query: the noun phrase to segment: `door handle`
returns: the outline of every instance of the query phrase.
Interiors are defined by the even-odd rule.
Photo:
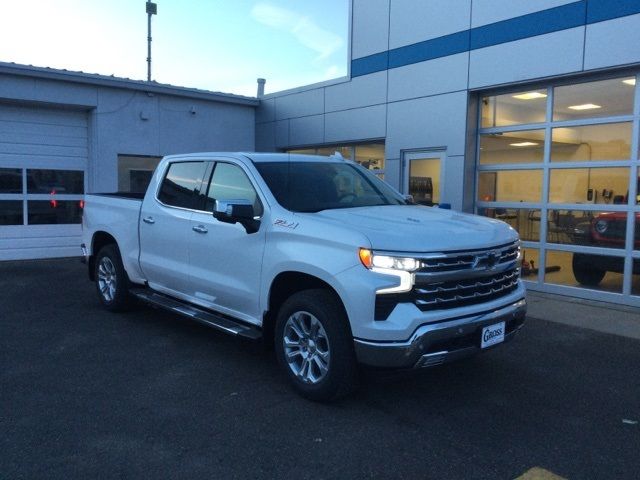
[[[206,229],[203,225],[199,225],[197,226],[193,226],[192,229],[193,231],[204,234],[208,232],[207,227]]]
[[[155,219],[154,221],[153,217],[150,216],[148,217],[143,218],[143,222],[147,223],[148,224],[153,224],[155,223]]]

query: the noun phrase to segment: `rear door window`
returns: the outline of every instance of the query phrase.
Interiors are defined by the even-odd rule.
[[[200,194],[200,190],[207,166],[206,162],[177,162],[171,164],[163,181],[157,198],[166,205],[177,207],[193,209],[202,209],[202,202]]]

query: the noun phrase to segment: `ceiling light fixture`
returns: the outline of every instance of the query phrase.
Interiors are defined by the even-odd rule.
[[[636,79],[634,78],[629,78],[631,79],[626,79],[621,82],[624,83],[628,85],[635,86],[636,84]]]
[[[525,142],[511,143],[510,146],[517,147],[523,147],[534,146],[539,145],[537,144],[539,143],[535,142],[523,141]]]
[[[547,96],[546,94],[534,91],[533,92],[529,92],[521,94],[515,95],[513,95],[513,99],[514,98],[522,100],[530,100],[535,99],[546,98]]]
[[[578,105],[569,106],[568,108],[574,110],[579,110],[577,111],[585,110],[596,109],[603,108],[599,105],[594,104],[590,103]]]

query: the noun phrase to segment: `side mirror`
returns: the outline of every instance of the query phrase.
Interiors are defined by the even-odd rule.
[[[232,224],[239,223],[243,225],[248,233],[255,233],[258,229],[260,222],[254,218],[255,214],[254,205],[252,201],[244,199],[232,200],[216,200],[214,207],[213,216],[219,221]]]

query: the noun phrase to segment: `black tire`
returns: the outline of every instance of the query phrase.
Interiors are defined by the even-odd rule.
[[[586,286],[596,286],[601,282],[605,275],[606,271],[594,265],[594,263],[589,255],[578,254],[574,254],[572,260],[572,269],[574,276],[579,283]]]
[[[285,301],[278,313],[275,330],[275,348],[278,361],[296,391],[307,399],[320,402],[328,402],[345,396],[352,392],[357,383],[358,369],[353,344],[353,339],[344,309],[335,294],[327,290],[313,289],[298,292]],[[312,317],[320,324],[321,328],[316,326],[316,337],[312,336],[313,327],[306,329],[311,333],[306,341],[298,339],[302,347],[291,347],[291,340],[296,338],[294,324],[302,322],[309,326],[315,324]],[[303,364],[306,357],[308,367],[300,369],[299,363]],[[298,350],[292,356],[287,355],[287,348],[289,353]],[[321,370],[320,364],[325,365],[326,371]],[[290,342],[285,348],[285,338]],[[324,363],[324,357],[329,360]]]
[[[116,312],[127,310],[131,305],[131,297],[129,293],[129,279],[124,269],[119,251],[115,244],[110,244],[101,248],[96,257],[95,264],[95,280],[98,296],[104,307],[108,310]]]

